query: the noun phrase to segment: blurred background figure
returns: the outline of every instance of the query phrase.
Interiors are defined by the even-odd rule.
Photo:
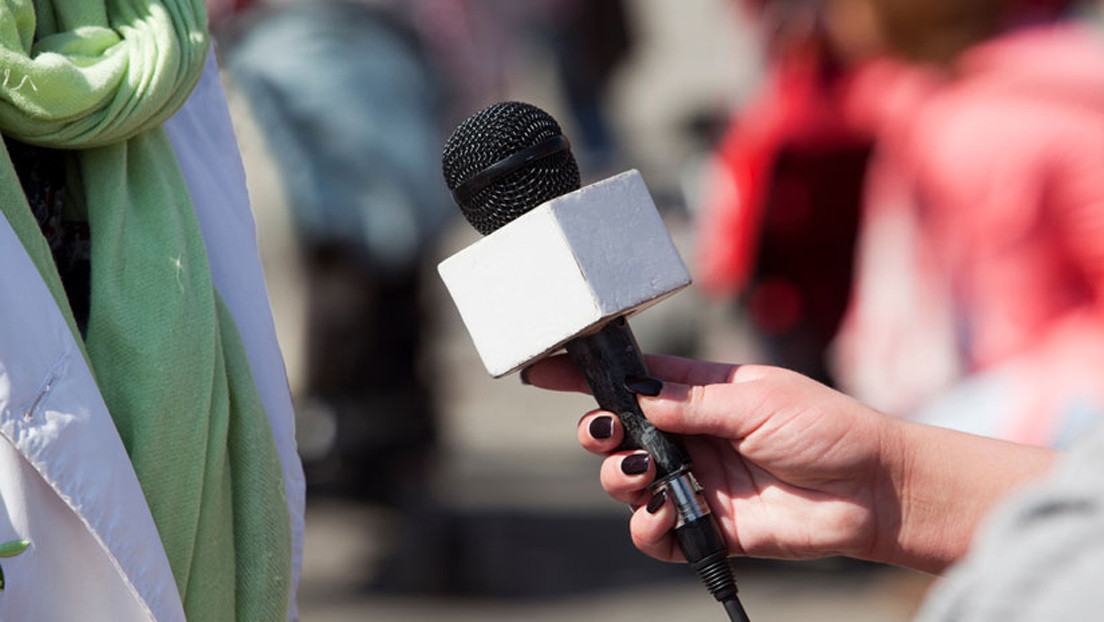
[[[595,176],[615,165],[616,147],[612,128],[603,105],[611,76],[632,49],[623,0],[607,0],[596,2],[585,0],[560,0],[548,3],[551,13],[544,26],[546,41],[558,67],[563,93],[578,130],[575,135],[581,166]]]
[[[584,161],[583,166],[591,170],[608,166],[615,155],[616,146],[606,104],[607,88],[615,70],[632,49],[624,0],[524,0],[520,2],[504,0],[413,0],[408,4],[424,40],[449,80],[451,103],[446,133],[475,111],[506,96],[519,71],[534,71],[528,62],[535,54],[546,57],[574,129],[575,149]]]
[[[1097,379],[1104,368],[1104,323],[1100,258],[1104,242],[1104,188],[1099,170],[1104,164],[1104,75],[1100,71],[1104,49],[1097,33],[1065,16],[1070,2],[979,2],[875,2],[871,5],[894,57],[866,62],[856,76],[848,104],[852,114],[876,136],[876,152],[866,182],[855,294],[837,345],[836,359],[845,387],[883,409],[931,423],[1033,444],[1063,446],[1100,421],[1104,411],[1104,394]]]
[[[1102,48],[1096,33],[1073,21],[1074,3],[1059,1],[830,0],[826,2],[767,2],[762,8],[763,24],[774,36],[763,90],[753,105],[743,108],[719,152],[720,171],[701,225],[702,284],[715,295],[739,297],[760,337],[767,360],[833,382],[883,410],[924,421],[1023,442],[1060,446],[1100,419],[1104,397],[1094,379],[1104,367],[1097,250],[1104,195],[1096,180],[1104,155],[1098,152]]]
[[[426,323],[421,302],[425,258],[455,211],[434,178],[439,165],[439,125],[445,93],[443,85],[404,13],[386,5],[328,2],[259,8],[225,23],[222,56],[231,81],[245,98],[276,163],[289,206],[296,247],[301,257],[305,331],[300,377],[295,382],[300,448],[312,492],[329,491],[392,504],[424,487],[425,469],[435,441],[434,391],[422,363]]]
[[[715,156],[716,163],[699,222],[699,285],[712,297],[734,300],[734,312],[745,313],[767,362],[795,370],[832,385],[825,353],[838,328],[849,297],[854,243],[858,226],[861,191],[873,138],[845,116],[844,100],[854,67],[838,43],[866,49],[874,27],[861,16],[839,10],[841,2],[769,1],[748,3],[757,16],[767,52],[767,73],[755,97],[737,110]],[[831,37],[828,16],[832,14],[839,36]]]

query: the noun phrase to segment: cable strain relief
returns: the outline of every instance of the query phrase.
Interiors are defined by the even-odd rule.
[[[719,552],[691,564],[701,580],[716,600],[722,602],[736,598],[738,591],[729,560],[724,552]]]

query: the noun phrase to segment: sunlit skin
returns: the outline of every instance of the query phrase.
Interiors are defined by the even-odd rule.
[[[644,412],[658,428],[683,435],[708,502],[723,531],[731,554],[791,559],[803,559],[839,555],[896,564],[938,574],[965,553],[978,523],[995,503],[1015,489],[1049,471],[1056,452],[896,420],[795,372],[764,366],[719,364],[652,355],[647,361],[652,374],[665,382],[658,397],[639,397]],[[611,437],[599,440],[589,433],[592,420],[611,413],[591,411],[578,424],[578,441],[589,451],[606,456],[599,475],[603,487],[614,499],[637,507],[629,527],[635,545],[650,556],[665,560],[681,559],[670,533],[676,517],[670,502],[653,514],[643,507],[650,500],[654,466],[641,475],[626,475],[619,466],[629,452],[615,450],[623,436],[615,417]],[[585,384],[569,359],[558,355],[527,369],[528,382],[547,389],[587,392]]]

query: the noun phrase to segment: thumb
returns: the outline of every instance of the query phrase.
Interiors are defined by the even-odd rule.
[[[666,431],[681,434],[701,434],[737,440],[746,437],[763,424],[769,416],[769,409],[763,408],[765,402],[761,384],[751,379],[729,383],[698,385],[665,382],[659,394],[653,397],[639,396],[639,402],[647,418],[657,427]]]

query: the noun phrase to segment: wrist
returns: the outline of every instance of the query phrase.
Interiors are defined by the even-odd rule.
[[[916,450],[911,445],[910,431],[904,423],[890,416],[881,415],[878,462],[872,484],[875,513],[875,534],[866,558],[873,561],[911,567],[903,558],[904,549],[902,545],[906,530],[905,523],[910,511],[910,476],[913,470],[913,460]]]
[[[936,427],[905,422],[887,417],[883,446],[884,479],[879,500],[879,536],[871,559],[938,574],[966,554],[979,524],[997,503],[1025,484],[1039,478],[1049,470],[1057,454],[1052,450],[1006,442]]]

